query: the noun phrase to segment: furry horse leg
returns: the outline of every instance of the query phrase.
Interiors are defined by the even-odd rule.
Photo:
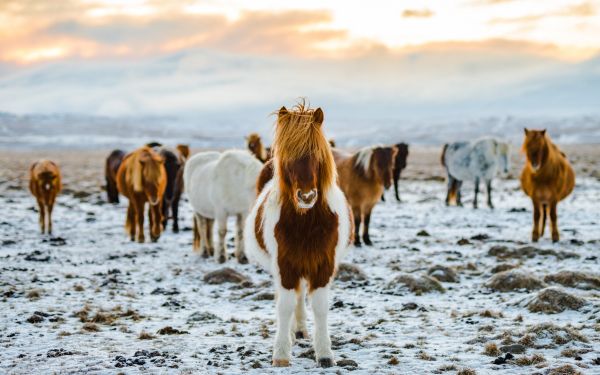
[[[540,237],[543,237],[544,235],[546,223],[547,216],[549,208],[547,204],[543,204],[542,207],[540,231]]]
[[[151,242],[157,242],[160,237],[161,232],[163,227],[162,228],[161,215],[161,210],[160,203],[154,206],[149,204],[149,216],[151,219],[151,227],[150,225],[151,233]]]
[[[208,235],[208,219],[198,214],[196,214],[197,219],[199,228],[198,238],[198,242],[200,249],[202,258],[208,258],[210,255],[209,247],[210,245]]]
[[[214,220],[212,219],[206,219],[206,235],[208,247],[208,252],[209,256],[213,256],[214,254],[213,230]]]
[[[306,292],[306,287],[305,283],[301,282],[299,290],[296,293],[296,299],[297,297],[295,312],[295,321],[294,334],[296,339],[308,339],[308,334],[306,320],[306,308],[305,304]]]
[[[45,234],[45,206],[42,200],[38,199],[37,202],[38,202],[39,212],[39,222],[41,234]]]
[[[144,226],[144,209],[145,204],[142,198],[137,195],[134,199],[134,206],[136,222],[134,225],[137,224],[137,239],[138,243],[145,243]]]
[[[136,222],[135,215],[134,202],[130,201],[128,205],[127,215],[125,229],[129,232],[131,241],[135,241],[136,233]]]
[[[162,210],[161,208],[162,214],[162,227],[166,229],[167,227],[169,216],[169,210],[171,203],[172,202],[165,198],[167,197],[163,197],[162,204]]]
[[[47,216],[48,224],[47,228],[48,234],[52,234],[53,227],[52,224],[52,215],[54,203],[55,201],[54,197],[51,197],[49,202],[47,206],[46,205],[47,211]]]
[[[536,200],[532,200],[533,204],[533,223],[532,238],[532,242],[537,242],[539,238],[539,232],[541,213],[541,204],[539,204]]]
[[[361,246],[360,233],[360,227],[362,215],[361,214],[360,208],[356,207],[354,209],[353,207],[354,225],[355,234],[354,239],[354,246],[359,247]]]
[[[273,360],[273,366],[280,367],[286,367],[290,365],[291,348],[292,342],[290,335],[292,324],[292,316],[294,312],[296,303],[296,294],[295,290],[286,289],[279,286],[277,294],[277,330],[272,360]]]
[[[458,180],[455,180],[455,191],[457,203],[457,205],[461,207],[463,206],[462,201],[461,186],[462,188],[462,181]]]
[[[400,176],[400,172],[396,173],[398,174],[394,174],[393,179],[395,196],[397,201],[400,202],[402,202],[401,201],[398,189],[398,184]]]
[[[446,206],[449,206],[452,199],[453,199],[454,193],[454,178],[452,177],[448,174],[447,188],[447,192],[446,201],[445,199]]]
[[[200,220],[201,220],[198,216],[198,214],[194,213],[193,216],[193,251],[197,251],[200,249],[201,233],[201,227]]]
[[[559,232],[557,222],[557,202],[553,201],[550,205],[550,217],[551,223],[552,241],[554,242],[558,242],[559,240]]]
[[[178,209],[180,197],[180,195],[176,195],[172,201],[171,207],[173,224],[172,223],[172,228],[174,233],[179,233],[178,218]],[[166,230],[166,225],[165,228]]]
[[[363,210],[364,214],[363,229],[363,242],[368,246],[372,246],[373,244],[370,238],[369,231],[370,217],[371,215],[372,207],[365,207]]]
[[[247,215],[239,214],[236,217],[236,250],[235,254],[237,259],[240,264],[247,264],[248,260],[245,254],[244,247],[244,241],[243,236],[245,220]]]
[[[315,355],[318,365],[322,367],[330,367],[335,365],[331,348],[331,342],[328,330],[327,320],[328,306],[328,300],[329,284],[327,286],[314,290],[311,295],[311,304],[314,316],[314,347]]]
[[[227,222],[227,216],[223,214],[217,216],[218,229],[219,239],[218,248],[215,254],[215,259],[220,263],[224,263],[226,260],[226,246]]]
[[[474,187],[474,195],[473,204],[473,208],[477,209],[478,207],[478,197],[480,181],[478,176],[475,178]]]
[[[490,209],[494,209],[494,206],[492,202],[492,180],[488,180],[486,184],[487,186],[487,202],[488,206]]]

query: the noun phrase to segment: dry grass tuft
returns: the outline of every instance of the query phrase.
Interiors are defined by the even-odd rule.
[[[490,288],[502,292],[506,292],[518,290],[535,290],[543,288],[545,285],[541,280],[530,274],[520,270],[511,270],[500,272],[491,277],[485,285]]]
[[[582,373],[576,369],[571,365],[567,364],[550,370],[547,374],[548,375],[582,375]]]
[[[544,281],[550,283],[556,283],[560,284],[564,286],[577,288],[586,290],[595,289],[600,289],[600,276],[592,274],[580,272],[572,271],[562,271],[557,273],[545,276]]]
[[[585,300],[581,298],[572,295],[562,290],[555,288],[546,288],[538,293],[536,297],[527,304],[529,311],[550,314],[559,313],[568,310],[577,310],[585,304]]]
[[[498,346],[494,343],[489,343],[485,345],[484,349],[483,354],[487,356],[494,357],[500,356],[503,353],[499,350]]]
[[[497,312],[485,309],[484,311],[480,312],[479,316],[483,317],[496,319],[500,318],[504,318],[504,316],[502,312]]]
[[[419,351],[417,354],[416,358],[426,361],[434,361],[436,360],[435,357],[430,356],[430,355],[423,351]]]
[[[399,364],[401,362],[396,358],[398,357],[392,356],[387,363],[390,365],[391,365],[395,366]]]
[[[519,357],[515,359],[515,363],[520,366],[529,366],[541,364],[546,362],[546,359],[540,354],[535,354],[530,357],[522,356],[524,357]]]
[[[97,325],[93,323],[85,323],[82,328],[84,331],[91,332],[98,332],[100,331],[100,327]]]
[[[75,284],[77,285],[74,285],[73,289],[78,292],[82,292],[86,290],[85,289],[82,285],[79,284]]]
[[[36,300],[40,299],[42,294],[42,290],[40,289],[33,289],[29,291],[28,292],[26,296],[26,297],[31,300]]]
[[[472,369],[468,368],[463,368],[457,372],[457,375],[477,375],[476,371]]]
[[[150,333],[149,333],[145,331],[141,331],[138,337],[139,340],[151,340],[155,339],[155,336]]]

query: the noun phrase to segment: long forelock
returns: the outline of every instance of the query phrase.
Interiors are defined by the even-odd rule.
[[[320,167],[320,174],[318,177],[319,188],[324,191],[328,190],[335,182],[337,176],[334,162],[329,143],[321,130],[321,124],[314,123],[313,118],[314,110],[305,108],[301,103],[295,108],[279,118],[276,126],[275,137],[273,146],[275,159],[277,160],[277,172],[282,173],[283,164],[307,157],[315,158]],[[282,177],[280,181],[285,181]]]

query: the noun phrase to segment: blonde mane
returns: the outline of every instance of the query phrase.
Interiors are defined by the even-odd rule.
[[[144,178],[150,181],[159,181],[161,173],[160,165],[162,158],[150,147],[145,146],[135,151],[134,151],[130,158],[130,177],[135,192],[140,192],[144,191],[143,182]]]
[[[337,177],[336,173],[335,164],[329,143],[322,131],[322,118],[315,121],[315,114],[317,110],[310,108],[302,101],[289,110],[282,108],[279,113],[276,128],[273,146],[278,171],[282,171],[282,165],[287,162],[296,160],[306,157],[311,157],[316,159],[320,166],[319,183],[321,191],[327,191],[334,183]],[[318,110],[319,114],[323,112]]]
[[[362,169],[366,175],[368,175],[371,163],[373,152],[374,147],[368,146],[370,147],[365,147],[358,151],[355,155],[356,158],[355,163],[355,167]]]

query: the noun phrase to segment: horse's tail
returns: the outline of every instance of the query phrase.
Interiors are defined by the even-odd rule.
[[[450,144],[444,144],[441,156],[441,162],[442,166],[446,167],[445,158],[446,152],[449,145]]]

